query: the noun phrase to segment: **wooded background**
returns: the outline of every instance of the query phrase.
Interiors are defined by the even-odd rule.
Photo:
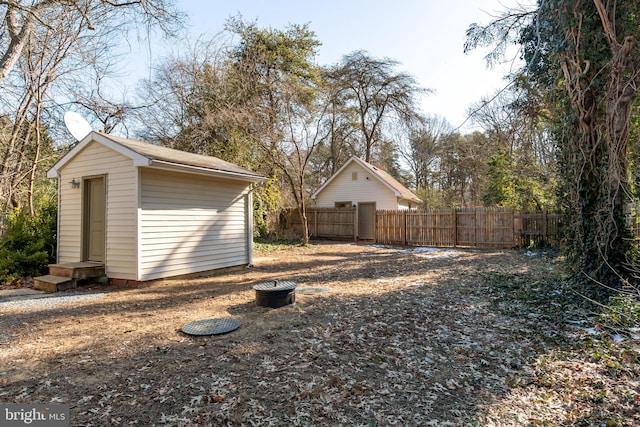
[[[627,221],[627,206],[638,197],[638,88],[640,84],[639,4],[631,0],[540,0],[535,4],[507,9],[488,24],[472,23],[467,30],[464,50],[486,49],[488,65],[515,58],[504,58],[512,44],[521,48],[504,88],[469,107],[469,122],[478,130],[464,134],[436,114],[419,110],[419,99],[430,94],[392,58],[377,58],[364,51],[347,52],[336,64],[319,64],[317,52],[321,42],[307,24],[291,24],[284,28],[263,28],[239,16],[229,17],[223,36],[194,41],[177,37],[185,23],[172,0],[146,0],[134,2],[15,0],[0,2],[0,174],[0,215],[8,218],[17,210],[33,217],[55,205],[55,184],[44,177],[46,169],[75,143],[61,124],[64,111],[73,110],[88,118],[96,129],[197,153],[216,156],[271,178],[254,193],[256,230],[265,237],[273,233],[276,213],[293,206],[304,219],[310,195],[353,154],[389,172],[423,199],[422,208],[508,207],[520,211],[561,211],[564,216],[566,258],[577,282],[595,289],[619,289],[638,278],[634,230]],[[112,52],[132,34],[147,35],[154,30],[174,40],[177,50],[140,83],[135,94],[118,93],[119,66]],[[306,243],[309,230],[303,230],[302,239]]]

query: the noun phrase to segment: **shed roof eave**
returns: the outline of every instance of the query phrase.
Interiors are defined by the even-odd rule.
[[[93,141],[100,143],[125,156],[133,160],[135,166],[145,166],[149,164],[149,159],[121,145],[114,142],[99,132],[91,131],[86,137],[81,140],[70,150],[66,153],[48,170],[46,174],[48,178],[56,178],[60,177],[60,170],[82,150]]]
[[[181,164],[157,160],[151,160],[148,165],[140,165],[159,169],[170,170],[206,175],[249,182],[259,182],[266,181],[268,178],[258,175],[242,174],[242,173],[219,170]]]
[[[414,198],[412,197],[410,198],[402,196],[399,196],[398,199],[398,201],[406,200],[406,201],[414,203],[421,203],[422,201],[422,200],[418,198]]]

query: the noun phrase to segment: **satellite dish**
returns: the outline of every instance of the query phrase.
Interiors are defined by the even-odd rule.
[[[93,130],[89,124],[82,116],[75,112],[69,111],[64,114],[64,121],[66,126],[69,131],[78,142],[83,139]]]

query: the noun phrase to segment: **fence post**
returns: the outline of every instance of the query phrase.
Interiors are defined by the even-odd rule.
[[[402,213],[402,234],[403,244],[406,245],[407,245],[407,218],[406,211],[403,210]]]
[[[477,208],[474,208],[473,211],[473,246],[476,247],[478,246],[478,215]]]
[[[314,212],[314,235],[317,236],[318,236],[318,224],[317,226],[318,220],[318,211],[317,208]]]
[[[455,208],[452,209],[453,217],[453,246],[454,248],[457,247],[457,209]]]
[[[516,218],[516,211],[512,209],[512,239],[514,248],[516,245],[517,247],[516,228],[515,220]]]
[[[356,207],[352,208],[352,216],[353,236],[354,242],[357,242],[356,221],[356,217],[357,219],[356,212]],[[377,220],[377,214],[376,216],[376,222]]]

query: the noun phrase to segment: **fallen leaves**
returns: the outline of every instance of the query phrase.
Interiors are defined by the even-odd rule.
[[[110,291],[101,300],[80,302],[48,312],[12,312],[10,324],[29,325],[30,333],[13,331],[0,341],[0,400],[17,402],[61,400],[72,405],[72,423],[89,426],[138,424],[175,426],[242,425],[343,426],[468,425],[559,425],[583,422],[615,420],[619,427],[638,422],[638,351],[613,342],[606,351],[594,343],[586,356],[574,346],[585,346],[585,331],[565,327],[563,320],[575,314],[553,287],[556,277],[554,257],[534,257],[514,251],[424,251],[399,248],[324,244],[256,257],[253,269],[237,269],[190,281],[173,281]],[[297,281],[300,286],[320,287],[330,292],[296,296],[296,304],[273,310],[256,306],[251,284],[276,279]],[[181,326],[194,320],[231,316],[242,321],[242,326],[231,334],[212,337],[188,337],[179,332]],[[38,356],[27,371],[24,362]]]

